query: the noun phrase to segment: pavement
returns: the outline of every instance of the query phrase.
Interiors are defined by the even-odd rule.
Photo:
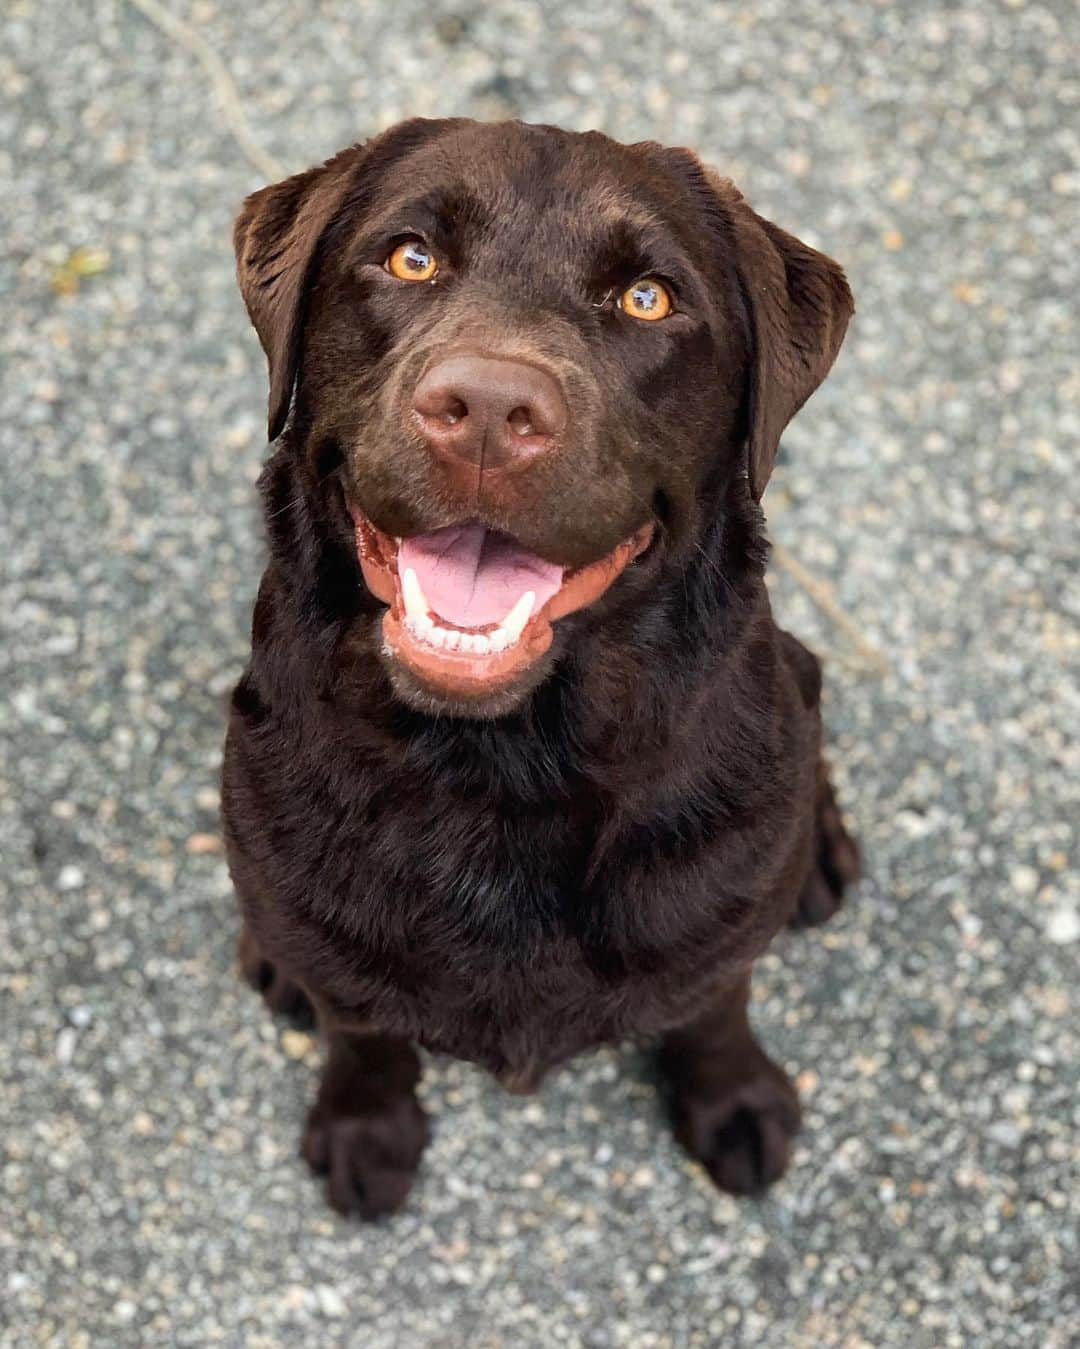
[[[1077,365],[1077,11],[1068,3],[705,2],[268,0],[259,6],[169,0],[162,27],[126,0],[8,0],[0,49],[0,362],[2,768],[0,786],[0,1346],[360,1346],[364,1349],[744,1346],[1064,1349],[1080,1342],[1077,1176],[1078,798]],[[269,157],[292,172],[410,113],[516,116],[695,146],[737,180],[759,210],[845,262],[860,309],[833,376],[792,427],[767,500],[774,539],[824,585],[888,667],[885,673],[782,566],[773,581],[780,619],[828,656],[827,718],[839,787],[865,848],[867,877],[846,912],[823,930],[782,936],[760,968],[753,1013],[762,1038],[801,1081],[807,1121],[789,1176],[757,1204],[720,1197],[672,1145],[640,1050],[603,1051],[559,1071],[536,1099],[511,1098],[470,1067],[432,1061],[423,1088],[435,1136],[408,1212],[370,1229],[335,1218],[295,1154],[319,1059],[312,1038],[273,1021],[234,975],[234,907],[215,829],[224,697],[241,668],[262,550],[252,485],[263,457],[264,363],[234,288],[229,224]]]

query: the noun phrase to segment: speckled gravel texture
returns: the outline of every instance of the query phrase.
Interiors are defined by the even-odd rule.
[[[261,549],[252,484],[263,456],[264,363],[234,288],[229,225],[240,198],[262,181],[225,127],[205,70],[126,3],[9,0],[0,47],[0,200],[3,766],[0,776],[0,1345],[528,1348],[532,1346],[1059,1347],[1080,1341],[1076,1207],[1078,876],[1076,457],[1079,388],[1070,318],[1077,278],[1077,12],[1070,4],[926,3],[530,3],[172,3],[229,64],[258,138],[292,171],[412,112],[513,116],[697,146],[739,182],[758,209],[845,261],[860,310],[832,379],[795,423],[767,500],[774,537],[827,582],[891,667],[881,678],[783,571],[773,586],[781,620],[829,655],[827,712],[839,785],[865,847],[868,875],[847,911],[824,930],[783,936],[760,968],[754,1012],[763,1039],[801,1081],[807,1119],[791,1172],[763,1203],[720,1197],[672,1145],[640,1051],[605,1051],[558,1072],[536,1099],[512,1098],[467,1066],[432,1062],[424,1086],[435,1137],[408,1212],[372,1229],[336,1219],[295,1154],[319,1059],[313,1040],[272,1020],[233,972],[234,908],[214,829],[225,694],[242,666]]]

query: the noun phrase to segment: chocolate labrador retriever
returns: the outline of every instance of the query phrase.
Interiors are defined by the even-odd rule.
[[[785,425],[830,370],[854,306],[841,267],[754,213],[735,187],[683,150],[518,124],[414,119],[247,199],[235,228],[240,289],[270,365],[269,438],[278,442],[261,478],[270,554],[254,613],[252,659],[233,696],[223,779],[228,859],[243,909],[242,968],[275,1010],[318,1014],[329,1056],[302,1146],[337,1208],[371,1218],[402,1204],[428,1136],[418,1100],[419,1045],[481,1064],[514,1090],[531,1091],[552,1066],[600,1042],[655,1035],[677,1137],[726,1191],[757,1192],[782,1173],[800,1116],[793,1084],[757,1043],[746,1017],[750,967],[784,923],[827,918],[857,871],[857,850],[842,826],[822,761],[818,660],[773,622],[763,578],[767,552],[759,506]]]

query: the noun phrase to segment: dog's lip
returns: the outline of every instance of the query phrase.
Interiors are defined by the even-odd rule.
[[[349,508],[354,524],[358,557],[368,589],[388,607],[381,621],[384,648],[426,686],[438,693],[465,699],[481,700],[514,684],[551,646],[554,622],[595,602],[605,593],[630,562],[647,550],[655,534],[655,522],[646,522],[604,556],[592,562],[566,570],[558,590],[528,618],[518,640],[502,650],[494,650],[481,654],[437,647],[419,637],[407,622],[401,578],[398,573],[399,538],[384,533],[350,500]],[[486,625],[470,631],[486,633],[495,625]]]

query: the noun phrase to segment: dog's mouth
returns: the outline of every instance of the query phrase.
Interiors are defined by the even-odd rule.
[[[565,568],[535,555],[509,536],[477,522],[464,522],[407,538],[395,538],[380,531],[352,504],[359,560],[367,586],[388,608],[381,621],[386,652],[432,692],[457,698],[482,700],[514,684],[551,647],[553,622],[598,600],[634,558],[644,552],[653,539],[653,523],[642,526],[605,556],[584,566]]]

